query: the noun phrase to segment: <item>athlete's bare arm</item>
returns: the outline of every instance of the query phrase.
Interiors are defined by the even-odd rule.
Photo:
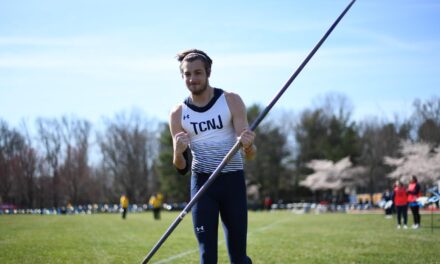
[[[238,94],[227,92],[225,92],[225,96],[230,110],[232,115],[233,125],[237,136],[238,136],[243,147],[243,151],[245,154],[246,159],[251,159],[255,157],[256,153],[256,148],[253,143],[255,138],[255,133],[249,129],[249,126],[247,118],[246,108],[241,98]]]
[[[188,147],[190,140],[189,136],[182,127],[181,122],[182,105],[178,105],[170,114],[170,118],[169,123],[170,130],[173,140],[173,162],[174,166],[178,169],[182,169],[186,168],[187,164],[183,154]]]

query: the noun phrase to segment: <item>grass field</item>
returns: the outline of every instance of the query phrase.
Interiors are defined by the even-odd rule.
[[[422,215],[422,228],[418,230],[396,230],[395,219],[385,219],[381,214],[316,214],[299,215],[284,211],[278,212],[249,212],[248,253],[255,263],[380,263],[440,263],[440,229],[431,230],[431,215]],[[72,215],[0,215],[0,263],[139,263],[149,251],[177,216],[178,212],[162,212],[162,221],[154,221],[151,213],[130,214],[124,222],[118,214]],[[191,216],[189,214],[179,225],[152,259],[151,263],[198,263],[198,251],[192,228]],[[221,229],[220,231],[219,246],[219,263],[229,263]],[[434,224],[438,227],[440,223],[440,215],[434,215]]]

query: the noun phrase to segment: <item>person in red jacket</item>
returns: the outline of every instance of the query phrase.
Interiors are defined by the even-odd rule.
[[[398,222],[397,228],[400,229],[401,227],[401,220],[403,216],[403,228],[407,230],[407,200],[408,202],[407,192],[405,188],[402,183],[398,180],[397,180],[394,187],[393,198],[394,196],[394,202],[397,213],[397,224]]]
[[[420,196],[420,186],[418,183],[416,176],[412,176],[412,177],[407,189],[408,199],[408,204],[411,210],[413,217],[414,225],[413,223],[412,229],[416,229],[420,227],[420,219],[421,219],[419,211],[419,205],[417,202],[417,198],[421,197]]]

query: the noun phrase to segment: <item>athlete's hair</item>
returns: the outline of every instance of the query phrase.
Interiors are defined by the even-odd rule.
[[[200,60],[204,63],[206,72],[208,77],[210,76],[212,63],[213,63],[211,58],[204,52],[200,50],[196,49],[191,49],[183,51],[177,54],[177,59],[180,63],[180,68],[181,74],[183,74],[182,67],[181,67],[183,62],[186,61],[191,62],[196,60]]]

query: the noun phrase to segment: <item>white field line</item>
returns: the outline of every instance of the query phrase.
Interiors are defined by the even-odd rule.
[[[192,249],[194,250],[189,250],[172,256],[168,258],[161,260],[157,262],[154,262],[154,264],[157,264],[168,263],[174,260],[196,252],[198,252],[198,249]]]
[[[174,260],[185,256],[193,253],[198,252],[198,249],[194,249],[192,250],[184,251],[184,252],[177,254],[165,259],[155,262],[153,263],[155,264],[159,264],[168,263]],[[287,219],[280,220],[254,230],[252,232],[248,233],[248,237],[253,235],[256,233],[263,232],[283,222],[286,222],[290,220],[289,218],[285,218]],[[223,238],[222,240],[218,242],[218,246],[226,242],[225,241]]]

